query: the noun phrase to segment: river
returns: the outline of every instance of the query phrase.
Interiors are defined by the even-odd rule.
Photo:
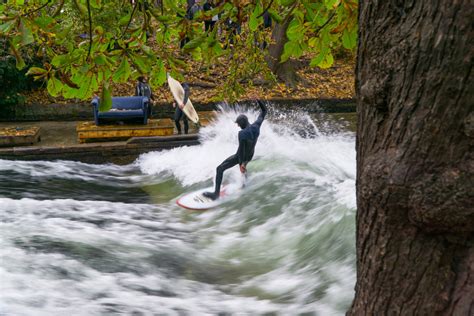
[[[315,119],[304,113],[271,111],[263,124],[254,159],[248,166],[249,175],[246,187],[239,195],[218,207],[204,212],[187,211],[176,205],[175,200],[184,193],[211,185],[217,164],[236,151],[238,127],[233,121],[238,113],[226,107],[214,123],[200,130],[201,145],[145,154],[129,165],[93,165],[69,161],[16,161],[0,160],[0,315],[270,315],[343,315],[350,306],[354,294],[355,276],[355,135],[333,120]],[[225,172],[224,183],[239,181],[238,167]],[[245,109],[252,122],[259,113]]]

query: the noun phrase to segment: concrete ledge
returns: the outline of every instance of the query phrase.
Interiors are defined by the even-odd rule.
[[[31,126],[29,127],[25,127],[21,128],[15,127],[4,128],[0,128],[0,147],[6,147],[28,145],[32,145],[40,141],[40,128],[35,126]]]

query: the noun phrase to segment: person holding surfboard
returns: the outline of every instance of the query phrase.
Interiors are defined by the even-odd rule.
[[[260,107],[261,111],[257,119],[254,123],[250,124],[246,115],[244,114],[240,114],[235,121],[241,129],[238,134],[239,144],[236,154],[229,157],[220,164],[216,169],[215,192],[204,192],[203,195],[211,200],[215,200],[219,198],[221,185],[224,171],[234,166],[238,165],[242,174],[246,174],[246,169],[248,162],[252,160],[254,153],[255,146],[259,137],[261,125],[266,115],[267,111],[265,104],[262,101],[256,100]]]
[[[180,104],[176,104],[176,102],[173,103],[173,107],[176,108],[174,119],[178,134],[182,134],[182,132],[180,122],[180,121],[182,117],[184,128],[185,135],[186,134],[188,134],[189,126],[187,117],[183,111],[183,109],[187,102],[188,102],[189,96],[190,91],[189,86],[187,83],[183,83],[182,86],[184,90],[184,95],[183,102]]]

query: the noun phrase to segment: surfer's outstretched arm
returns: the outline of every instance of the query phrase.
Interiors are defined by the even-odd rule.
[[[257,119],[254,124],[258,124],[260,126],[262,123],[265,117],[267,112],[267,108],[264,103],[260,100],[257,100],[257,102],[260,107],[261,111]]]

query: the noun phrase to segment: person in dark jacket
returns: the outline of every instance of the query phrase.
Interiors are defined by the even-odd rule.
[[[239,165],[241,173],[245,174],[248,162],[252,160],[254,153],[256,143],[260,134],[260,128],[267,112],[267,108],[262,101],[258,100],[261,111],[257,119],[254,123],[250,124],[246,115],[242,114],[237,117],[236,122],[241,129],[238,134],[239,144],[236,154],[229,157],[220,164],[216,169],[215,192],[203,192],[204,196],[213,200],[219,198],[221,185],[224,171],[236,165]]]
[[[138,80],[135,89],[135,96],[144,96],[148,98],[149,105],[148,108],[148,117],[151,117],[153,104],[152,100],[154,100],[154,96],[151,89],[145,76],[140,76],[136,79]]]
[[[174,118],[175,123],[178,133],[178,134],[182,134],[182,132],[180,122],[181,118],[183,120],[184,130],[185,134],[188,134],[189,127],[188,120],[186,115],[182,110],[186,104],[189,98],[190,91],[189,86],[187,83],[183,83],[182,86],[184,90],[184,95],[183,102],[184,103],[180,104],[173,103],[173,107],[175,107],[176,108]]]
[[[215,25],[218,19],[218,17],[216,14],[215,16],[208,18],[204,20],[205,30],[207,32],[212,32]],[[203,11],[210,11],[215,8],[214,7],[212,1],[208,0],[204,3],[203,7]]]

